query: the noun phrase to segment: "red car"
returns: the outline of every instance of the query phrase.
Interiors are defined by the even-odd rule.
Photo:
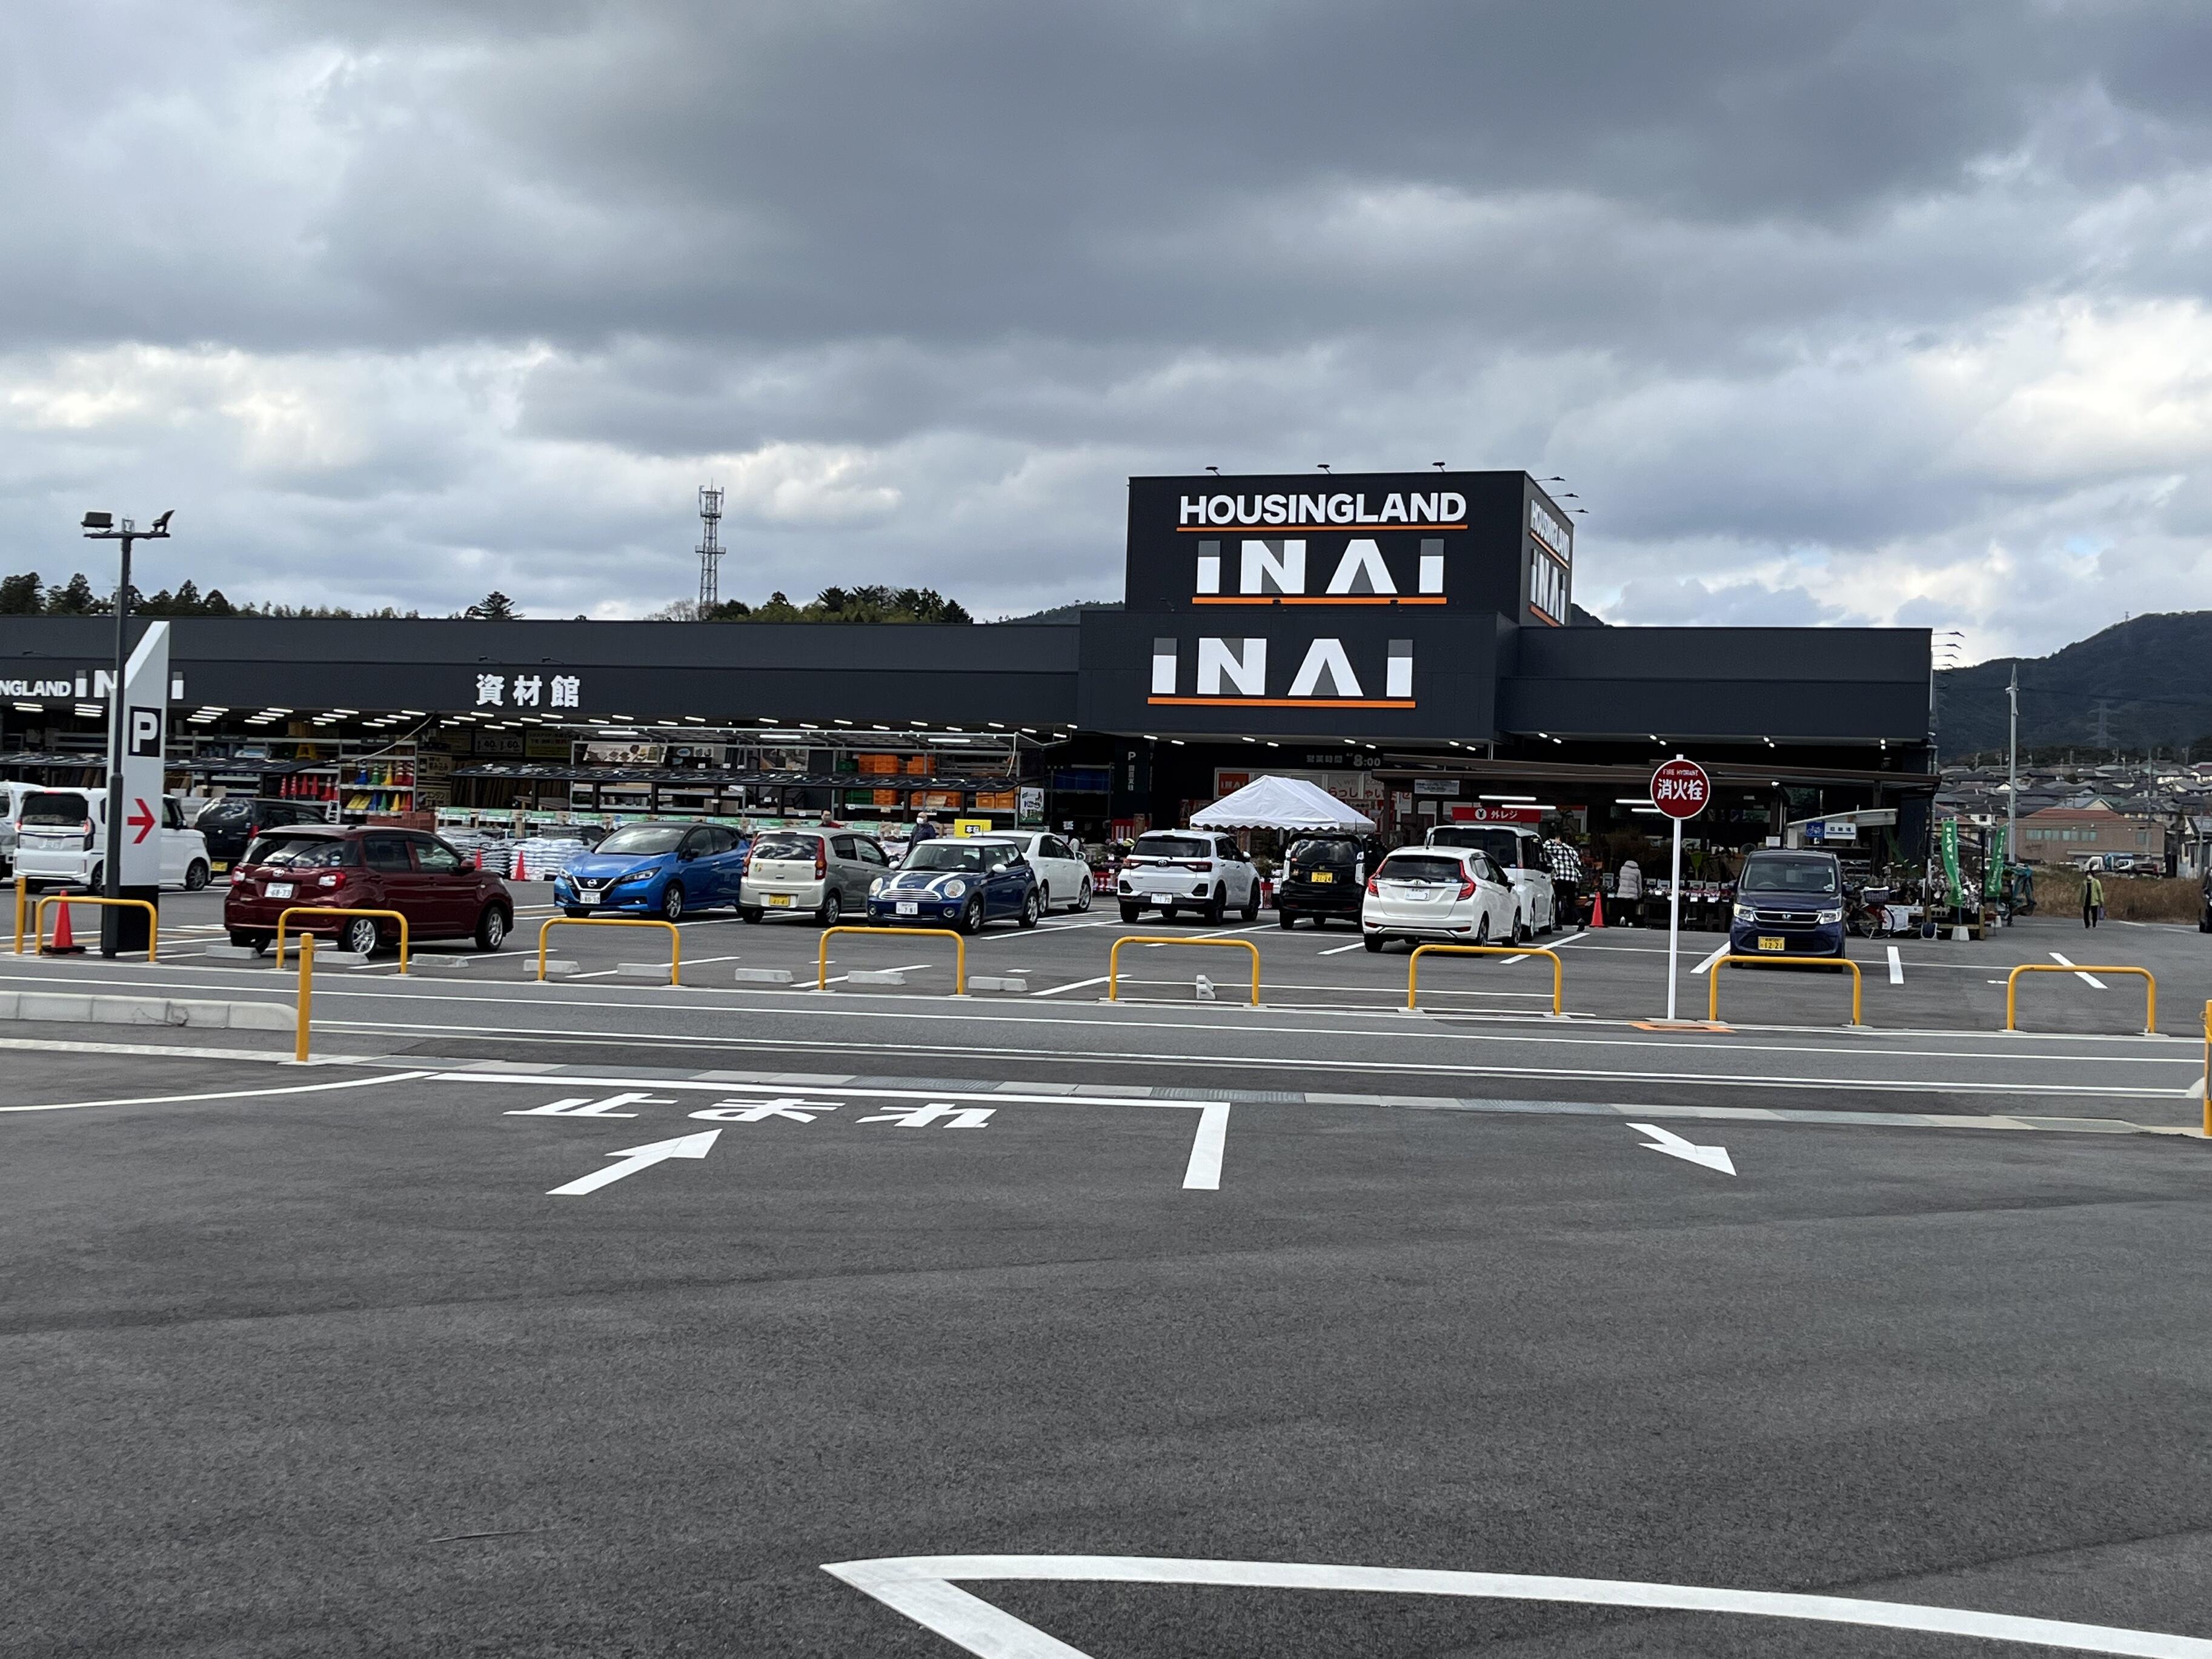
[[[410,945],[428,939],[473,938],[482,950],[497,951],[513,927],[514,901],[503,881],[494,872],[476,870],[451,847],[422,831],[382,827],[301,825],[273,828],[255,839],[232,872],[223,918],[232,943],[259,951],[273,939],[279,916],[286,908],[304,906],[395,910],[406,918]],[[287,929],[335,937],[340,948],[366,954],[380,945],[397,945],[398,927],[382,918],[294,916]]]

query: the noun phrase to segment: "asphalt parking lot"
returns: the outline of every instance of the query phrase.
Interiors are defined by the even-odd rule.
[[[1901,949],[1902,985],[1863,940],[1869,1031],[1851,1032],[1825,975],[1731,974],[1721,1031],[1651,1030],[1664,939],[1615,931],[1565,941],[1570,1020],[1518,998],[1542,961],[1447,963],[1435,1012],[1402,1013],[1406,958],[1368,956],[1350,932],[1256,930],[1263,1009],[1196,999],[1200,952],[1125,946],[1131,1003],[1097,1001],[1112,922],[1097,913],[971,941],[970,972],[1029,975],[1029,993],[949,999],[948,940],[836,937],[829,993],[734,981],[736,967],[811,964],[821,937],[804,926],[688,923],[683,988],[623,975],[650,932],[556,945],[591,978],[527,985],[521,948],[452,969],[326,964],[317,978],[317,1065],[294,1066],[282,1030],[0,1023],[4,1359],[11,1385],[9,1650],[33,1654],[312,1653],[1223,1655],[2212,1653],[2212,1147],[2196,1136],[2205,952],[2179,928],[2110,933],[2160,974],[2165,1037],[2141,1037],[2139,989],[2035,975],[2033,1036],[1997,1034],[2010,962],[2094,957],[2059,924]],[[6,959],[0,986],[286,1003],[291,974],[198,954],[193,898],[167,903],[164,962]],[[839,976],[920,963],[902,987]]]

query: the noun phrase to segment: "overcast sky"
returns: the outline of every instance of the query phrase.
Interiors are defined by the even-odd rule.
[[[2088,3],[1323,4],[468,0],[76,0],[5,9],[6,151],[0,158],[0,568],[59,578],[98,559],[71,528],[85,506],[178,518],[143,586],[191,576],[241,599],[454,610],[496,586],[533,616],[635,616],[696,592],[696,485],[727,484],[726,597],[874,581],[935,586],[987,616],[1120,593],[1124,477],[1143,472],[1470,466],[1565,475],[1583,507],[1577,598],[1618,623],[1893,622],[1964,629],[1967,657],[2053,648],[2133,612],[2212,605],[2212,4]]]

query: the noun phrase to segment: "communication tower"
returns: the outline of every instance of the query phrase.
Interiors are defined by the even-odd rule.
[[[708,486],[699,489],[699,514],[702,526],[702,538],[698,550],[701,562],[698,605],[702,615],[719,604],[719,563],[724,550],[718,539],[724,492],[720,487]]]

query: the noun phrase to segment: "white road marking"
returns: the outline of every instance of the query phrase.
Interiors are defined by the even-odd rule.
[[[722,1132],[714,1129],[617,1152],[607,1155],[618,1160],[562,1186],[550,1189],[547,1195],[582,1195],[670,1158],[702,1159]]]
[[[1218,1190],[1230,1108],[1228,1103],[1208,1103],[1202,1106],[1182,1185],[1186,1190]]]
[[[1894,945],[1887,946],[1887,953],[1890,983],[1901,985],[1905,981],[1904,966],[1899,947]]]
[[[1364,939],[1347,945],[1326,949],[1317,952],[1317,956],[1330,956],[1363,948],[1364,944]]]
[[[2205,1078],[2200,1077],[2196,1079],[2182,1092],[2185,1098],[2202,1099],[2205,1097],[2207,1091]]]
[[[1652,1150],[1733,1176],[1737,1173],[1724,1146],[1698,1145],[1652,1124],[1631,1122],[1628,1127],[1654,1138],[1645,1149]]]
[[[1736,1614],[1929,1632],[2146,1659],[2212,1659],[2212,1641],[2185,1636],[1964,1609],[1815,1595],[1563,1577],[1316,1564],[1085,1556],[955,1555],[881,1559],[825,1564],[823,1570],[980,1659],[1090,1659],[1088,1655],[957,1586],[956,1580],[1142,1583],[1452,1596]]]
[[[1036,994],[1039,996],[1052,996],[1075,990],[1107,983],[1107,976],[1099,976],[1060,985]]]
[[[1723,956],[1729,954],[1729,945],[1725,942],[1697,963],[1692,971],[1693,975],[1704,975]]]
[[[284,1096],[375,1086],[391,1083],[414,1080],[431,1076],[428,1072],[416,1071],[318,1084],[177,1095],[165,1095],[71,1102],[46,1104],[0,1106],[0,1112],[23,1113],[82,1109],[95,1107],[179,1103]]]
[[[2102,981],[2089,973],[2075,969],[2075,976],[2094,988],[2101,990],[2108,988]],[[2054,951],[2048,953],[2056,963],[2071,969],[2075,966],[2065,955]]]

